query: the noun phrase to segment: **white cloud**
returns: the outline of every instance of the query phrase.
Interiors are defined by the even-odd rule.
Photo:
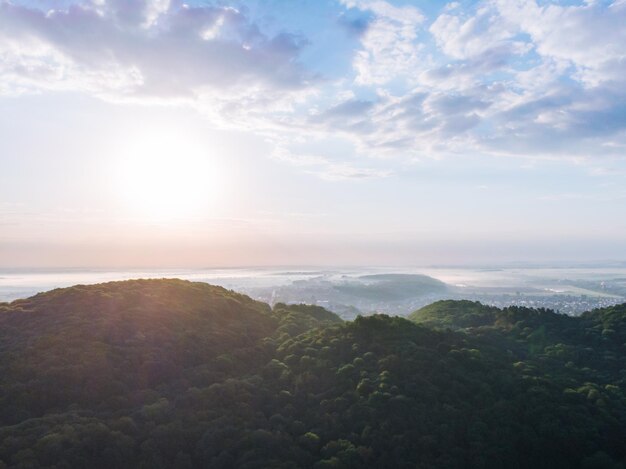
[[[605,154],[622,155],[626,136],[626,89],[624,82],[626,68],[626,2],[595,2],[580,6],[539,5],[533,0],[487,0],[465,10],[458,5],[447,5],[428,28],[436,47],[426,48],[414,26],[411,36],[395,37],[387,32],[384,40],[364,35],[361,50],[357,51],[354,63],[358,84],[378,84],[378,97],[367,106],[355,99],[318,113],[314,124],[326,125],[328,130],[348,134],[363,154],[394,154],[405,157],[476,153],[576,158]],[[391,79],[404,82],[410,87],[403,91],[396,86],[393,93],[384,88]],[[364,61],[362,57],[373,58],[373,51],[385,49],[381,61]],[[349,115],[336,116],[336,111],[351,106],[359,111]],[[412,55],[402,59],[386,50],[410,51]],[[376,21],[387,19],[376,13],[370,27],[376,32]],[[377,63],[383,64],[388,74],[375,73]],[[367,10],[367,3],[343,2]]]
[[[170,0],[153,0],[148,3],[145,15],[144,27],[149,27],[153,25],[158,21],[159,17],[168,11],[170,7]]]
[[[594,86],[604,81],[623,79],[626,72],[626,59],[625,55],[626,43],[626,1],[615,1],[607,6],[604,2],[590,2],[581,6],[540,5],[534,0],[496,0],[497,9],[502,17],[525,33],[529,34],[539,54],[545,57],[568,61],[578,69],[574,77],[580,79],[585,85]]]
[[[592,2],[580,6],[542,5],[533,0],[484,0],[469,8],[455,3],[442,8],[440,16],[428,19],[415,6],[396,6],[381,0],[338,0],[342,6],[359,16],[359,34],[351,36],[358,48],[345,57],[355,75],[323,80],[300,62],[307,38],[284,32],[268,34],[243,11],[227,6],[194,7],[166,0],[95,0],[48,12],[0,0],[0,94],[53,90],[81,91],[109,99],[188,103],[207,116],[214,125],[247,129],[279,142],[281,148],[298,139],[341,138],[351,144],[356,154],[387,159],[390,169],[400,160],[476,153],[576,158],[603,155],[624,155],[626,140],[626,2]],[[278,158],[330,179],[387,176],[388,172],[343,159],[298,154],[292,150]]]
[[[356,83],[365,85],[372,84],[383,84],[399,76],[406,76],[418,68],[424,59],[420,52],[423,47],[416,41],[418,29],[425,19],[419,10],[413,6],[396,7],[387,2],[379,0],[342,0],[343,4],[350,8],[355,8],[372,13],[374,17],[361,37],[362,48],[357,52],[353,62],[356,73]]]
[[[135,0],[131,1],[125,0],[91,0],[91,5],[96,12],[103,16],[114,17],[117,22],[130,26],[145,28],[149,28],[155,25],[161,16],[167,13],[171,5],[171,0]],[[85,6],[90,6],[88,1]]]
[[[429,29],[440,49],[446,54],[456,59],[466,59],[483,54],[489,50],[500,48],[504,44],[508,47],[512,47],[511,38],[515,35],[509,25],[499,19],[491,7],[480,7],[476,14],[466,19],[460,14],[452,14],[444,13],[435,20]]]
[[[170,6],[169,1],[130,2],[119,0],[108,0],[99,4],[74,5],[64,10],[47,12],[16,5],[3,1],[0,5],[0,79],[11,82],[15,88],[36,87],[47,89],[87,89],[103,95],[168,98],[194,97],[205,87],[230,91],[250,87],[263,90],[296,90],[307,86],[310,75],[296,62],[303,43],[297,36],[286,34],[266,36],[239,11],[226,7],[204,7]],[[205,34],[214,29],[212,36]]]

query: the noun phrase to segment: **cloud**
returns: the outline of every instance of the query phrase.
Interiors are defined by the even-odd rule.
[[[529,35],[537,51],[541,56],[569,62],[576,68],[576,73],[572,76],[588,86],[594,86],[605,81],[622,80],[626,71],[625,47],[626,41],[626,2],[619,0],[607,4],[603,2],[587,2],[583,5],[565,6],[550,4],[541,7],[535,0],[496,0],[497,9],[502,18],[523,32]]]
[[[40,88],[86,90],[97,94],[129,97],[186,98],[198,96],[206,87],[236,94],[247,86],[267,92],[303,89],[313,77],[296,60],[306,41],[297,35],[282,33],[271,36],[265,35],[239,11],[231,7],[174,5],[165,0],[141,1],[104,0],[97,2],[71,5],[67,9],[44,11],[5,2],[0,3],[0,76],[5,82],[10,81],[16,89]]]
[[[213,125],[250,130],[291,151],[277,157],[328,179],[384,178],[406,162],[425,157],[456,157],[469,154],[508,155],[570,159],[624,156],[626,141],[626,7],[624,0],[567,5],[531,0],[485,0],[470,4],[450,3],[430,18],[414,6],[398,6],[382,0],[337,0],[336,14],[318,28],[342,28],[350,33],[341,36],[356,47],[346,47],[340,59],[352,68],[340,76],[317,74],[315,57],[326,57],[328,52],[301,34],[298,25],[286,21],[271,28],[248,11],[221,4],[190,7],[177,0],[90,0],[48,11],[0,0],[0,93],[11,94],[47,90],[74,90],[118,101],[186,102],[204,114]],[[338,138],[352,146],[352,154],[374,158],[375,164],[308,152],[298,154],[289,143],[304,140],[312,142]]]
[[[440,92],[415,90],[399,96],[382,92],[374,101],[363,101],[348,99],[311,118],[308,124],[314,128],[321,128],[326,133],[343,134],[354,141],[360,154],[376,157],[392,158],[399,155],[403,158],[417,158],[472,150],[471,136],[466,133],[481,122],[483,114],[487,113],[492,104],[487,90],[471,90],[466,94],[451,94]]]
[[[488,0],[463,8],[458,4],[446,6],[430,23],[417,11],[401,20],[389,3],[345,1],[346,6],[372,12],[371,31],[364,35],[353,62],[357,86],[375,85],[378,98],[354,114],[341,119],[333,116],[334,110],[357,105],[354,99],[319,113],[312,123],[326,126],[327,130],[347,134],[363,154],[410,157],[480,154],[575,158],[602,155],[622,155],[626,137],[626,28],[626,2],[589,2],[579,6],[540,5],[534,0]],[[393,21],[404,22],[391,33]],[[431,45],[424,32],[430,33]]]
[[[416,42],[417,30],[425,18],[417,8],[411,6],[397,7],[387,2],[379,0],[341,0],[347,8],[354,8],[373,14],[367,28],[361,36],[361,48],[353,59],[353,63],[356,74],[356,83],[365,85],[378,84],[383,84],[399,76],[403,76],[415,69],[421,61],[420,44]]]
[[[373,122],[368,119],[368,112],[375,107],[374,102],[366,100],[348,99],[329,108],[321,113],[311,116],[309,123],[313,125],[322,125],[329,133],[333,129],[355,134],[361,134],[374,131]]]
[[[479,8],[474,15],[466,19],[459,14],[441,14],[433,23],[429,29],[441,51],[454,59],[465,59],[482,55],[489,50],[501,48],[504,44],[508,48],[511,44],[511,39],[514,35],[514,31],[510,25],[496,17],[494,12],[489,6]]]
[[[274,141],[274,150],[272,154],[273,158],[305,169],[309,173],[329,181],[374,179],[390,177],[393,173],[389,170],[383,170],[372,168],[356,166],[351,163],[343,161],[334,161],[324,156],[312,154],[304,154],[300,152],[296,153],[287,148],[285,144],[280,144]]]

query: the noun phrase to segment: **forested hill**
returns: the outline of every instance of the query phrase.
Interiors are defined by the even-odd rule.
[[[538,354],[547,353],[557,353],[561,358],[569,354],[575,364],[586,358],[602,358],[606,366],[612,363],[621,366],[625,364],[620,361],[626,358],[626,304],[590,311],[576,317],[556,313],[548,309],[533,309],[513,306],[500,309],[477,302],[444,300],[433,303],[409,315],[410,320],[434,329],[450,329],[464,332],[473,336],[480,336],[497,333]]]
[[[138,280],[56,290],[0,306],[0,467],[178,468],[201,467],[230,468],[373,468],[625,468],[626,459],[626,306],[612,307],[571,318],[548,311],[519,308],[497,309],[470,302],[439,302],[414,313],[409,320],[380,314],[345,323],[332,313],[316,306],[276,304],[274,308],[223,288],[177,280]]]

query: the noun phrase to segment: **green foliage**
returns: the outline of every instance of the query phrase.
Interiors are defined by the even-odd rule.
[[[274,307],[274,311],[290,312],[292,313],[299,314],[310,317],[314,320],[321,322],[336,323],[342,322],[341,318],[334,313],[329,311],[322,307],[314,305],[300,304],[293,304],[287,305],[283,303],[277,303]]]
[[[361,276],[360,279],[368,283],[351,283],[349,282],[332,287],[337,291],[350,296],[378,301],[398,301],[430,293],[443,292],[447,290],[446,284],[436,279],[424,275],[406,274],[377,274]]]
[[[416,467],[623,468],[626,461],[626,376],[623,365],[626,354],[626,305],[597,310],[573,319],[550,311],[521,308],[497,309],[470,302],[438,302],[413,314],[410,320],[378,314],[348,322],[317,306],[276,304],[273,308],[222,288],[175,280],[141,280],[57,290],[0,306],[0,467],[289,468],[412,468]]]
[[[475,302],[464,300],[457,301],[451,300],[442,300],[424,307],[416,311],[409,315],[409,319],[415,322],[434,327],[457,329],[490,325],[494,322],[498,309]]]

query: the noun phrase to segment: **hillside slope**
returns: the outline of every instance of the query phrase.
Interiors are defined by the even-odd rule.
[[[626,377],[624,373],[626,306],[590,312],[579,318],[566,318],[549,311],[518,308],[496,309],[469,302],[440,302],[412,317],[428,325],[379,314],[346,323],[330,312],[315,306],[278,304],[273,308],[236,293],[204,284],[171,280],[138,280],[57,290],[0,306],[0,467],[186,468],[190,467],[241,468],[366,468],[493,468],[620,468],[626,461]]]
[[[0,384],[2,388],[0,412],[0,422],[12,423],[72,404],[95,405],[123,409],[127,404],[111,398],[122,395],[130,397],[137,391],[188,378],[188,373],[203,374],[210,380],[222,376],[221,366],[226,360],[239,362],[237,366],[250,367],[259,339],[272,334],[278,324],[267,305],[219,287],[179,280],[139,280],[59,289],[0,306]],[[223,356],[238,351],[240,358]]]

